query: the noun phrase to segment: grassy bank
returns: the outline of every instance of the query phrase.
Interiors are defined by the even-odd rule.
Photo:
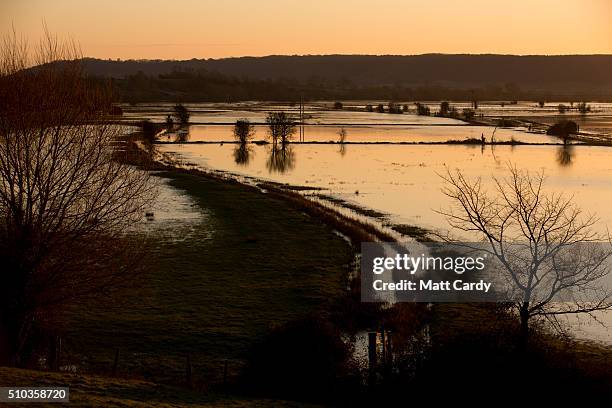
[[[230,376],[241,369],[245,352],[274,326],[316,311],[325,311],[331,301],[346,289],[349,266],[353,259],[353,252],[349,245],[326,225],[274,196],[263,194],[251,187],[180,172],[164,171],[159,174],[173,187],[188,194],[199,208],[209,214],[179,237],[171,239],[160,233],[149,242],[149,271],[131,290],[122,293],[116,303],[103,299],[97,303],[80,305],[70,312],[70,322],[65,331],[64,364],[75,364],[80,371],[110,372],[116,349],[120,349],[119,372],[122,376],[180,383],[183,379],[188,354],[193,366],[193,380],[203,386],[221,381],[226,359]]]

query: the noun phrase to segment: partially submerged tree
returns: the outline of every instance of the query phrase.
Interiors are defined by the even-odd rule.
[[[393,101],[389,101],[391,102],[388,102],[388,113],[395,114],[402,114],[403,112],[402,106]]]
[[[146,119],[138,123],[140,128],[142,135],[143,140],[146,145],[150,147],[152,145],[156,142],[158,133],[160,132],[160,126],[154,123],[150,119]]]
[[[465,108],[462,112],[465,120],[470,121],[474,118],[475,114],[475,112],[474,110],[469,108]]]
[[[593,228],[598,220],[592,216],[584,216],[581,210],[572,203],[572,198],[556,193],[547,193],[543,190],[545,178],[543,174],[534,175],[509,166],[510,175],[505,178],[493,178],[495,189],[492,193],[485,190],[481,178],[471,182],[458,170],[454,172],[449,171],[442,176],[446,183],[442,192],[453,201],[451,208],[441,212],[453,228],[464,233],[475,234],[484,241],[487,252],[500,262],[501,271],[511,284],[516,296],[514,305],[520,318],[521,345],[526,346],[529,333],[529,325],[534,318],[543,317],[554,318],[559,315],[576,314],[588,314],[612,308],[612,291],[600,282],[610,274],[608,263],[612,255],[609,239],[594,232]],[[563,298],[569,291],[572,295],[567,299]]]
[[[168,131],[172,131],[174,127],[174,121],[171,115],[168,115],[167,114],[165,124],[166,122],[166,128]]]
[[[285,147],[292,137],[296,130],[296,123],[289,115],[281,111],[279,112],[269,112],[266,118],[266,122],[269,129],[269,134],[273,144],[276,146],[280,142],[281,148]]]
[[[245,144],[249,142],[253,138],[255,134],[255,129],[248,119],[240,119],[235,122],[233,133],[236,140],[241,144]]]
[[[174,115],[181,126],[185,126],[189,123],[190,115],[190,114],[188,110],[184,105],[179,103],[174,106]]]
[[[442,101],[440,105],[440,115],[442,116],[447,116],[450,110],[450,105],[448,101]]]
[[[147,173],[116,160],[118,156],[125,153],[116,149],[124,133],[122,129],[105,121],[105,113],[110,109],[112,100],[109,88],[88,80],[83,73],[78,62],[80,54],[75,46],[59,42],[48,34],[34,53],[14,35],[4,38],[0,52],[0,258],[2,262],[0,277],[0,365],[26,365],[27,350],[35,348],[37,339],[32,336],[34,329],[44,327],[48,318],[71,301],[86,296],[102,294],[119,283],[132,280],[140,257],[140,246],[135,239],[126,239],[126,232],[144,213],[153,193]]]
[[[582,102],[580,103],[579,103],[577,108],[578,110],[581,114],[585,114],[591,111],[591,107],[586,102]]]
[[[425,116],[429,116],[431,113],[430,108],[426,105],[419,102],[415,103],[417,110],[417,115]]]
[[[576,122],[569,120],[562,120],[547,128],[547,135],[551,135],[556,136],[562,138],[563,142],[566,143],[571,135],[576,135],[579,131],[579,126]]]

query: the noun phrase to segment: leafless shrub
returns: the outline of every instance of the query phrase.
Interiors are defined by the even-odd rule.
[[[121,151],[122,129],[105,121],[105,115],[110,111],[112,99],[109,86],[89,80],[80,69],[78,47],[73,43],[59,41],[48,33],[34,51],[13,32],[3,40],[0,52],[0,254],[3,265],[0,275],[0,364],[25,365],[22,355],[33,326],[41,326],[48,317],[71,301],[86,296],[100,294],[122,282],[130,280],[140,260],[140,244],[135,239],[127,239],[125,232],[141,218],[154,193],[147,173],[116,160]]]

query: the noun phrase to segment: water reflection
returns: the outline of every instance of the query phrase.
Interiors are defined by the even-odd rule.
[[[556,160],[558,164],[562,167],[566,167],[571,166],[574,158],[575,153],[573,145],[562,145],[557,151]]]
[[[175,138],[175,142],[186,142],[189,140],[190,136],[190,126],[186,128],[180,128],[177,132]]]
[[[251,156],[253,152],[251,148],[246,144],[239,144],[234,150],[233,154],[235,163],[242,166],[246,166],[250,162]]]
[[[557,159],[560,146],[532,146],[486,145],[482,154],[480,145],[349,145],[350,153],[340,159],[337,144],[290,144],[294,156],[279,149],[271,152],[271,145],[248,144],[253,151],[248,166],[239,166],[234,160],[233,152],[237,145],[191,144],[182,146],[158,145],[165,152],[176,152],[182,160],[209,168],[238,173],[252,177],[263,177],[278,182],[299,185],[310,185],[327,189],[334,195],[351,200],[360,205],[390,214],[398,222],[435,228],[447,226],[445,218],[434,211],[448,207],[447,199],[440,191],[441,183],[439,175],[447,168],[459,168],[471,177],[483,177],[483,188],[495,189],[490,176],[505,176],[507,163],[515,164],[518,168],[536,172],[545,171],[550,189],[557,191],[570,191],[576,194],[576,203],[586,211],[597,214],[602,220],[597,226],[612,225],[612,195],[610,169],[611,148],[607,147],[574,145],[571,166],[563,168]],[[359,195],[353,194],[359,189]]]
[[[280,147],[276,145],[272,145],[270,149],[269,155],[265,165],[270,173],[284,173],[291,170],[295,167],[295,154],[293,148],[285,145]]]

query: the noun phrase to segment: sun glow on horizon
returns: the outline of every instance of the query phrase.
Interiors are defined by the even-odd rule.
[[[426,53],[470,54],[612,54],[612,2],[604,0],[542,0],[535,2],[526,0],[500,1],[471,0],[460,2],[445,0],[434,2],[392,0],[382,3],[361,0],[341,1],[312,0],[307,2],[271,0],[213,1],[179,0],[124,1],[112,0],[94,3],[71,0],[43,1],[9,1],[0,4],[0,25],[5,33],[12,27],[31,42],[40,38],[44,23],[52,33],[78,40],[85,56],[116,59],[180,59],[275,55],[365,54],[413,55]]]

